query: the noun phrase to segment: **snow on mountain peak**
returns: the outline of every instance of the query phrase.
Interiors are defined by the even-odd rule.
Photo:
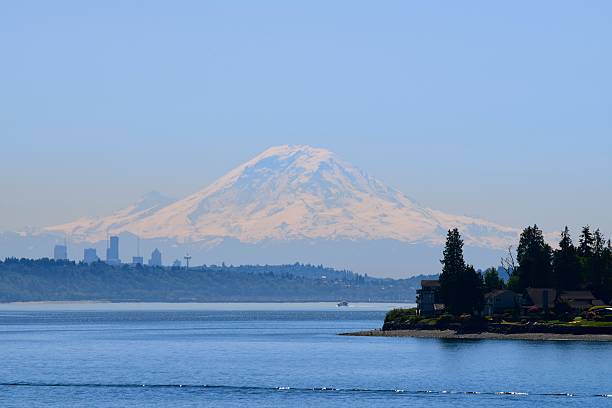
[[[255,157],[252,161],[258,161],[272,156],[276,156],[280,158],[287,158],[293,155],[297,154],[305,156],[314,161],[324,161],[335,155],[331,151],[321,148],[316,148],[306,145],[283,145],[281,146],[271,147]]]
[[[329,150],[302,145],[294,146],[283,145],[269,149],[231,171],[206,188],[176,202],[169,202],[144,208],[156,200],[143,199],[140,203],[98,220],[85,219],[49,229],[83,237],[89,240],[102,239],[109,233],[131,232],[146,238],[166,237],[184,241],[196,241],[217,237],[229,237],[252,243],[268,240],[320,239],[331,240],[337,239],[364,240],[390,239],[408,242],[441,243],[447,229],[455,226],[460,228],[469,244],[498,248],[516,238],[517,231],[482,220],[446,214],[420,206],[398,191],[393,189],[339,158]]]

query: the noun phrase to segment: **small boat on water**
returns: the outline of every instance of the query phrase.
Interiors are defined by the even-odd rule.
[[[348,307],[349,305],[347,301],[342,301],[338,303],[337,302],[337,307]]]

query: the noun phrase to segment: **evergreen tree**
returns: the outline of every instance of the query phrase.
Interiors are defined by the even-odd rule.
[[[580,237],[579,244],[577,252],[580,257],[586,258],[590,258],[593,254],[594,240],[593,236],[590,231],[590,227],[588,226],[583,227]]]
[[[604,237],[599,228],[595,230],[593,241],[593,255],[596,256],[602,256],[604,251],[606,247],[606,242]]]
[[[593,252],[588,270],[589,270],[588,283],[589,286],[597,296],[605,293],[605,284],[606,278],[605,278],[607,262],[605,251],[606,251],[606,242],[600,230],[598,228],[593,235]]]
[[[561,234],[561,240],[559,243],[559,249],[554,251],[553,260],[553,270],[555,285],[558,290],[565,290],[578,289],[581,283],[581,266],[567,226]]]
[[[486,291],[489,292],[498,289],[503,289],[505,285],[503,279],[499,275],[497,268],[491,267],[486,270],[484,274],[484,283]]]
[[[470,313],[474,311],[482,312],[484,305],[484,299],[485,287],[482,274],[478,273],[472,265],[468,265],[466,269],[465,278],[465,283],[463,287],[466,292],[465,312]]]
[[[604,251],[603,255],[604,261],[604,268],[603,275],[604,285],[604,289],[601,294],[604,301],[612,303],[612,245],[610,240],[608,240],[607,246]]]
[[[481,275],[471,266],[466,266],[463,255],[463,242],[457,228],[448,231],[442,262],[443,266],[442,272],[440,276],[441,296],[449,312],[456,315],[464,313],[471,313],[476,310],[481,310],[483,305],[483,290],[484,286]]]
[[[549,245],[545,243],[542,231],[535,225],[523,230],[517,250],[517,260],[519,265],[517,269],[518,283],[518,289],[522,290],[528,287],[549,287],[553,286],[552,273],[552,249]]]
[[[466,268],[465,262],[463,256],[463,242],[460,237],[459,231],[456,228],[448,231],[443,257],[441,261],[443,265],[442,272],[440,276],[440,295],[450,313],[455,313],[460,300],[459,301],[460,294],[458,289],[459,285],[460,277],[464,272]]]

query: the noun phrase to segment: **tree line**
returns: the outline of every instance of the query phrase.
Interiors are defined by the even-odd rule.
[[[149,301],[192,302],[297,301],[414,301],[415,291],[420,279],[435,279],[435,276],[418,276],[407,279],[394,279],[369,277],[348,271],[340,271],[327,267],[299,264],[279,265],[206,266],[200,267],[180,268],[144,266],[115,266],[100,262],[89,264],[80,262],[46,259],[24,259],[8,258],[0,262],[0,302],[66,300]]]
[[[612,246],[610,240],[606,240],[598,228],[593,232],[589,226],[583,227],[579,237],[578,245],[574,245],[567,225],[561,234],[558,248],[554,249],[545,241],[543,231],[535,224],[524,229],[521,234],[515,257],[510,247],[507,257],[502,259],[502,265],[507,275],[507,280],[500,277],[498,268],[489,268],[483,273],[476,271],[474,267],[465,263],[463,256],[463,242],[458,229],[449,230],[441,262],[443,266],[440,278],[441,296],[450,312],[454,314],[469,313],[475,310],[481,310],[484,303],[484,294],[489,291],[505,288],[521,293],[528,287],[547,288],[554,288],[559,291],[570,290],[590,290],[597,297],[607,302],[612,298]]]

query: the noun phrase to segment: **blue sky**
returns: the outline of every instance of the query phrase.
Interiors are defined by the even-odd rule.
[[[244,1],[106,1],[9,2],[3,5],[0,20],[0,137],[3,143],[0,164],[0,230],[70,221],[80,215],[101,215],[129,203],[152,189],[178,198],[203,187],[227,171],[274,144],[306,144],[327,148],[426,205],[450,212],[481,216],[506,225],[519,226],[536,222],[549,229],[586,224],[597,225],[612,234],[612,3],[608,1],[414,2],[306,1],[302,2]]]

